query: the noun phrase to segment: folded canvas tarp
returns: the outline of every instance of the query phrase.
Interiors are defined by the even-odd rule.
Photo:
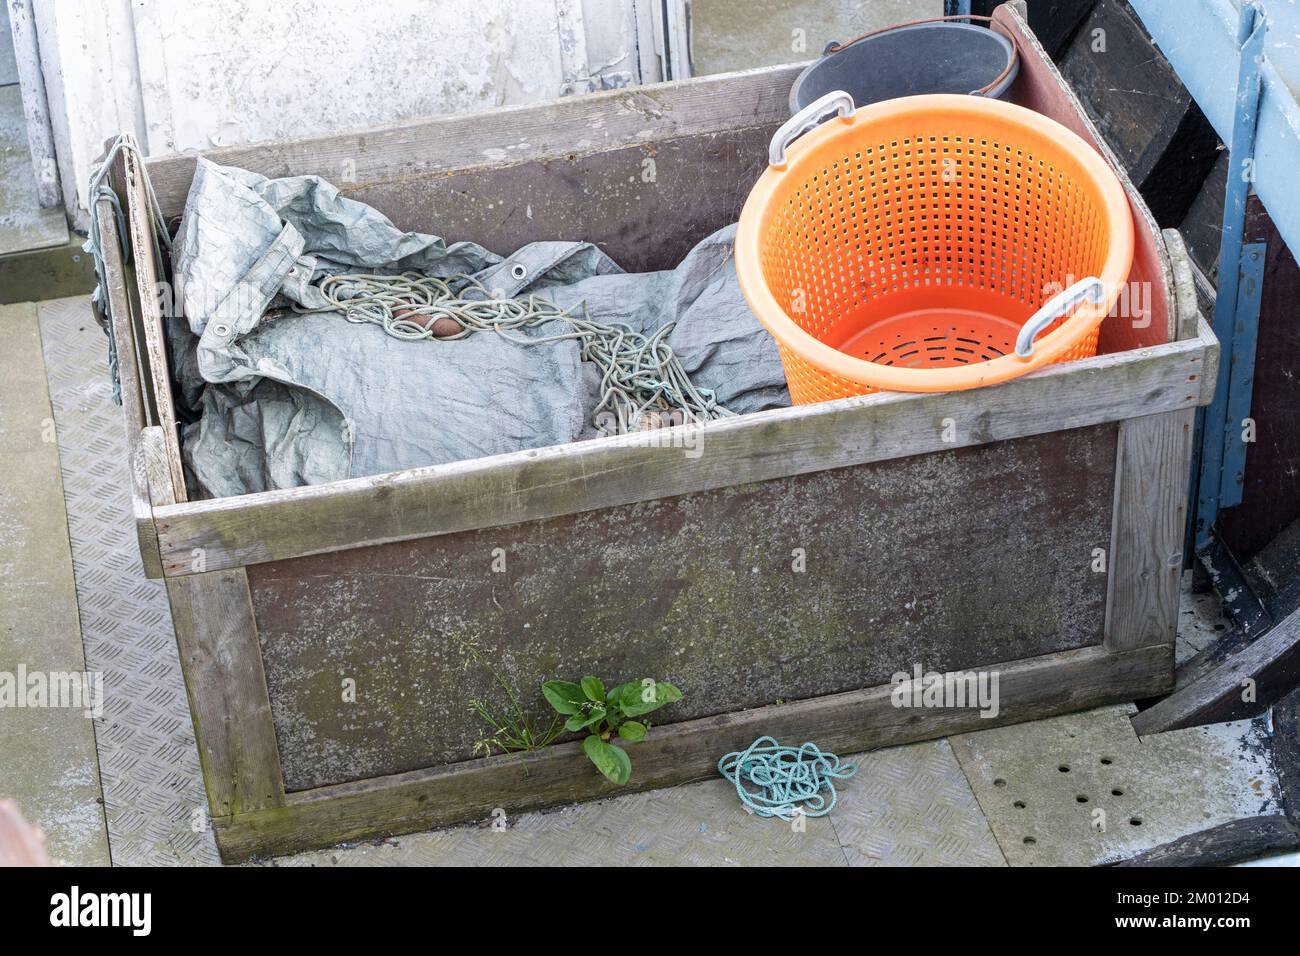
[[[739,414],[790,404],[775,344],[750,313],[739,290],[732,259],[733,226],[700,242],[675,270],[628,274],[596,247],[584,242],[533,242],[504,258],[470,242],[447,243],[433,235],[401,232],[377,210],[345,197],[320,177],[269,178],[199,159],[172,256],[183,316],[170,319],[168,330],[184,406],[194,420],[184,429],[184,454],[196,492],[214,497],[311,484],[596,437],[591,414],[599,399],[599,373],[575,340],[525,345],[488,331],[453,340],[401,341],[374,324],[349,322],[341,311],[301,314],[289,307],[317,309],[329,306],[315,283],[329,274],[414,272],[436,277],[471,276],[498,297],[536,294],[564,309],[584,302],[590,320],[623,324],[645,334],[675,322],[668,341],[695,385],[715,392],[718,403]],[[514,336],[539,338],[567,330],[560,319]]]

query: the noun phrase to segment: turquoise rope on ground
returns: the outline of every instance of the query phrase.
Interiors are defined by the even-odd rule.
[[[791,820],[798,814],[808,817],[824,816],[834,808],[838,798],[833,781],[849,779],[858,771],[856,765],[844,762],[835,754],[823,751],[812,743],[805,743],[799,748],[783,747],[771,736],[763,736],[754,741],[746,750],[726,754],[718,763],[718,771],[734,784],[742,804],[760,816]],[[756,791],[745,788],[746,781],[760,788]]]

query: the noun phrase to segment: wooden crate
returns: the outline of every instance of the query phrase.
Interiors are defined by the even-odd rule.
[[[113,177],[130,222],[127,265],[104,203],[101,220],[131,455],[136,526],[147,571],[167,585],[218,844],[226,860],[397,833],[614,793],[571,741],[521,756],[475,758],[476,723],[464,700],[492,694],[492,677],[463,661],[468,641],[529,699],[543,678],[672,679],[687,695],[631,752],[634,789],[666,786],[713,775],[718,757],[764,733],[849,753],[1153,695],[1170,688],[1192,416],[1213,394],[1217,344],[1197,312],[1182,252],[1173,255],[1128,182],[1138,233],[1133,278],[1150,290],[1149,321],[1107,320],[1100,355],[984,389],[950,394],[880,394],[750,415],[703,425],[698,457],[627,435],[296,489],[214,500],[186,500],[156,286],[166,273],[149,251],[141,174],[128,155]],[[213,151],[213,159],[273,175],[322,173],[408,229],[420,228],[507,252],[528,239],[589,238],[632,269],[671,267],[697,240],[734,219],[763,162],[796,69],[775,68],[402,124],[361,133]],[[894,707],[892,676],[919,664],[931,671],[997,670],[1001,710]],[[1095,133],[1014,8],[998,14],[1020,36],[1025,59],[1015,97],[1096,141]],[[194,159],[177,156],[147,163],[166,217],[180,214]],[[342,701],[343,680],[356,681],[356,703]]]

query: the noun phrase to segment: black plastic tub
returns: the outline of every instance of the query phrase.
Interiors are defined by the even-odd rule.
[[[827,54],[799,74],[788,96],[792,115],[827,93],[840,89],[850,93],[859,107],[891,98],[932,93],[978,93],[1003,100],[1018,74],[1019,62],[1012,41],[994,30],[963,23],[936,23],[906,25],[867,35],[844,46],[829,44]]]

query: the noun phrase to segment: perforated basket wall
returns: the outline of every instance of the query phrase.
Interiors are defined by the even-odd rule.
[[[1019,327],[1050,295],[1088,275],[1122,282],[1131,261],[1131,220],[1127,260],[1110,263],[1114,197],[1070,148],[1091,149],[1080,141],[1054,141],[1040,129],[1014,122],[1022,109],[998,103],[998,115],[937,105],[908,111],[888,110],[876,121],[860,112],[851,126],[834,121],[793,145],[787,169],[774,171],[754,232],[762,280],[781,313],[761,317],[778,340],[793,399],[799,404],[876,391],[872,367],[939,369],[988,363],[1011,354]],[[1054,362],[1095,355],[1102,311],[1066,343],[1049,338],[1066,320],[1059,320],[1038,338],[1039,348],[1055,347]],[[792,346],[793,326],[854,359],[847,375],[810,359]],[[918,97],[911,100],[970,100],[962,97]]]

